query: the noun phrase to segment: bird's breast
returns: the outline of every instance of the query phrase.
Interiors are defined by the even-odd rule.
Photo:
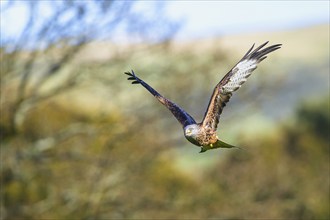
[[[198,146],[202,146],[199,141],[195,138],[191,136],[185,136],[187,140],[193,144]]]
[[[213,131],[209,129],[203,129],[203,128],[199,130],[199,131],[196,135],[192,136],[185,136],[187,139],[189,141],[195,145],[200,146],[204,146],[215,143],[218,139],[216,133]]]

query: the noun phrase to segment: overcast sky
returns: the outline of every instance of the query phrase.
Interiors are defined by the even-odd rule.
[[[217,35],[224,35],[238,33],[261,31],[269,31],[284,30],[312,25],[329,23],[329,0],[323,1],[170,1],[167,5],[167,12],[170,17],[184,19],[185,23],[180,32],[178,38],[183,39],[187,39]]]
[[[218,1],[169,1],[165,2],[167,16],[174,19],[183,20],[183,25],[179,33],[176,38],[182,40],[207,37],[218,35],[224,35],[260,31],[270,31],[283,30],[319,24],[329,23],[329,0],[319,1],[245,1]],[[16,35],[23,27],[26,21],[27,13],[27,9],[18,4],[9,12],[1,14],[1,33],[8,35]],[[140,1],[136,3],[144,5],[151,4],[148,1]],[[6,1],[1,0],[2,3]]]

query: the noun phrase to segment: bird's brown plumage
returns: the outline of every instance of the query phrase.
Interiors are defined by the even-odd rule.
[[[266,54],[271,52],[280,48],[281,44],[277,44],[266,48],[261,50],[268,42],[266,42],[258,47],[253,51],[254,44],[238,63],[228,72],[216,86],[213,91],[208,107],[205,113],[203,121],[201,123],[201,127],[208,127],[215,131],[219,122],[219,119],[223,109],[226,105],[232,95],[232,93],[238,89],[246,80],[257,67],[257,64],[266,58]],[[246,62],[246,65],[238,65],[243,63]],[[235,79],[232,81],[230,80]]]
[[[130,72],[125,72],[125,74],[129,75],[128,80],[133,80],[131,84],[140,84],[144,87],[172,112],[172,113],[181,124],[183,126],[186,138],[192,143],[199,146],[202,146],[202,151],[206,151],[208,149],[223,147],[233,147],[219,140],[216,134],[217,127],[221,113],[226,104],[229,100],[233,92],[240,88],[240,87],[257,67],[257,64],[266,58],[266,55],[280,48],[281,44],[274,45],[264,48],[268,41],[253,50],[254,45],[250,48],[240,61],[223,77],[219,83],[215,86],[202,122],[197,124],[193,118],[185,111],[177,105],[164,97],[142,80],[135,75],[134,71]]]

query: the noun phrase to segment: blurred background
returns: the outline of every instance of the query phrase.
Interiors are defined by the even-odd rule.
[[[329,1],[211,1],[207,2],[173,1],[156,2],[150,1],[59,1],[1,1],[1,116],[0,120],[1,142],[1,219],[124,219],[192,218],[329,219]],[[223,140],[246,150],[219,149],[200,154],[198,148],[185,140],[181,126],[166,108],[162,106],[140,85],[130,85],[123,73],[132,69],[142,78],[162,94],[182,107],[198,121],[202,119],[214,86],[241,58],[253,43],[260,44],[269,40],[271,44],[283,43],[282,48],[268,56],[244,85],[231,99],[221,116],[218,135]]]

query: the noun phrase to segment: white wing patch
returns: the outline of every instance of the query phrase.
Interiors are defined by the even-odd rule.
[[[244,60],[238,63],[232,70],[233,74],[230,78],[228,82],[221,88],[223,88],[223,92],[228,93],[229,91],[229,93],[234,91],[241,87],[241,86],[247,79],[251,74],[253,70],[255,70],[257,67],[258,61],[255,59],[251,59],[253,60]]]

